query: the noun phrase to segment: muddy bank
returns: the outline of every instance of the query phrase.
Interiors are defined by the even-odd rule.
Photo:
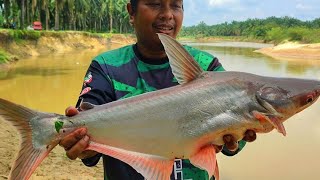
[[[287,43],[281,44],[274,47],[263,48],[256,51],[255,52],[261,53],[278,59],[289,60],[320,60],[320,43],[312,44],[301,44],[297,43],[289,42]]]
[[[26,39],[15,39],[10,33],[10,31],[2,30],[0,33],[0,49],[2,49],[6,52],[9,53],[13,60],[21,59],[26,57],[43,55],[51,53],[58,53],[72,51],[80,49],[98,49],[105,48],[109,43],[126,44],[133,43],[135,40],[132,35],[110,34],[103,36],[88,33],[78,32],[41,32],[40,37],[34,37],[27,33],[26,34]]]

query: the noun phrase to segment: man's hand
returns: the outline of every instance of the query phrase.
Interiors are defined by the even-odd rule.
[[[67,157],[72,160],[75,160],[77,157],[81,159],[92,157],[97,154],[97,152],[88,150],[85,151],[88,145],[90,137],[87,134],[87,129],[85,128],[81,128],[77,130],[68,135],[61,140],[59,144],[61,146],[65,149]],[[66,116],[73,116],[79,114],[79,111],[74,107],[68,107],[65,111]]]

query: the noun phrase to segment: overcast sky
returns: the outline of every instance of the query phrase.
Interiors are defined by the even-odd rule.
[[[209,25],[217,24],[225,22],[231,22],[232,20],[241,21],[245,20],[249,18],[264,18],[272,16],[280,17],[287,16],[293,17],[297,18],[301,20],[312,20],[320,17],[320,0],[184,0],[184,4],[185,14],[183,26],[197,25],[201,21],[203,21]]]

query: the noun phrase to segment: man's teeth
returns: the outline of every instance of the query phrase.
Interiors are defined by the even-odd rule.
[[[166,27],[158,27],[158,29],[163,30],[172,30],[174,28]]]

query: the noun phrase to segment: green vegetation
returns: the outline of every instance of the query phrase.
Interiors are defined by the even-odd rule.
[[[40,38],[41,34],[39,31],[34,31],[18,30],[9,30],[9,38],[16,40],[14,41],[25,40],[38,40]]]
[[[195,33],[197,38],[205,37],[216,36],[239,37],[249,39],[257,40],[261,40],[265,42],[270,42],[279,43],[283,41],[297,41],[305,43],[316,43],[320,42],[320,17],[312,21],[302,21],[294,18],[286,17],[279,18],[275,17],[270,17],[266,19],[249,19],[242,22],[234,21],[230,23],[224,23],[216,25],[209,26],[203,22],[195,26],[187,27],[183,27],[182,31],[180,36],[193,36]]]
[[[43,29],[50,30],[69,30],[78,31],[101,32],[108,32],[127,33],[133,30],[129,23],[129,17],[126,11],[126,6],[127,0],[0,0],[0,25],[9,28],[13,23],[17,26],[15,27],[23,30],[28,26],[33,24],[33,22],[38,21],[42,22]]]
[[[1,30],[0,28],[0,34],[1,32],[5,32],[9,35],[6,37],[17,42],[21,42],[21,40],[37,40],[41,37],[51,37],[60,38],[62,39],[66,37],[71,34],[78,34],[91,37],[102,38],[109,38],[113,35],[110,33],[95,33],[80,31],[40,31],[20,30],[10,30],[12,29],[6,30]]]
[[[1,10],[0,12],[0,24],[1,26],[4,22],[4,19],[2,15],[1,14]]]
[[[66,35],[50,31],[46,34],[39,32],[33,32],[25,31],[26,27],[39,20],[42,23],[43,29],[50,30],[79,31],[91,32],[86,35],[100,37],[107,37],[111,34],[105,34],[101,35],[100,32],[119,33],[132,33],[133,30],[129,22],[129,16],[126,10],[126,4],[129,0],[0,0],[0,27],[13,28],[13,26],[22,30],[19,31],[10,31],[10,37],[16,40],[25,39],[37,40],[41,36],[45,36],[50,34],[55,37],[63,37]],[[304,43],[316,43],[320,42],[320,18],[310,21],[303,21],[289,17],[271,17],[264,19],[250,19],[241,22],[235,21],[229,23],[227,22],[215,25],[208,25],[201,21],[197,26],[183,27],[180,37],[191,37],[195,38],[210,37],[222,37],[226,39],[248,41],[257,41],[279,43],[286,41],[298,41]]]
[[[7,63],[9,60],[10,59],[8,54],[3,51],[0,49],[0,64]]]

